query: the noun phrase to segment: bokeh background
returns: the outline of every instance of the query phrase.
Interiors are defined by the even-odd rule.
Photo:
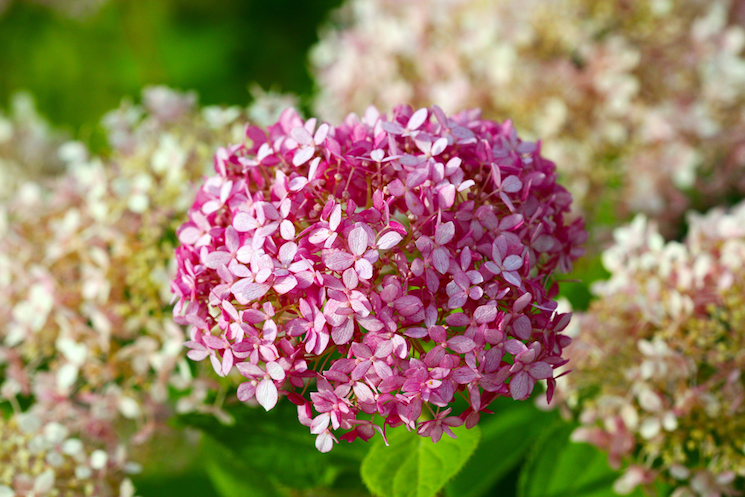
[[[157,0],[144,2],[135,0],[39,1],[2,0],[0,6],[0,107],[7,109],[14,93],[27,90],[34,96],[40,113],[54,125],[96,148],[104,146],[98,124],[106,112],[119,106],[123,98],[139,100],[143,86],[164,84],[177,89],[197,91],[202,105],[248,105],[252,99],[249,89],[258,88],[297,95],[302,105],[307,105],[313,87],[306,56],[309,47],[317,42],[319,27],[327,18],[330,10],[340,4],[340,0],[315,0],[311,2],[292,0],[230,0],[215,2],[200,0]]]
[[[578,212],[586,217],[590,234],[587,255],[562,282],[561,293],[578,312],[586,311],[594,297],[589,283],[608,278],[600,254],[612,241],[611,231],[641,213],[660,225],[661,235],[650,227],[651,248],[683,240],[691,230],[685,211],[734,206],[745,198],[745,2],[741,0],[528,0],[524,1],[460,0],[348,0],[340,12],[341,0],[0,0],[0,167],[12,119],[22,134],[27,119],[32,137],[23,143],[24,163],[40,162],[39,176],[63,171],[56,147],[66,139],[77,140],[115,176],[121,170],[134,177],[131,195],[137,194],[139,171],[166,142],[158,134],[181,137],[175,151],[199,160],[209,156],[237,120],[245,121],[242,109],[215,114],[226,121],[210,130],[198,109],[211,105],[244,109],[268,93],[290,97],[302,114],[336,122],[349,110],[361,111],[372,102],[388,113],[389,106],[406,99],[415,107],[430,105],[480,106],[488,119],[514,118],[520,137],[542,138],[545,155],[556,161],[562,181],[574,194]],[[133,459],[145,462],[142,473],[133,478],[138,495],[218,497],[214,474],[209,478],[189,433],[178,429],[156,434],[152,441],[134,450]],[[141,105],[144,88],[163,85],[180,92],[193,92],[199,104],[187,103],[191,94],[173,93],[174,106],[184,105],[183,121],[168,122],[158,111],[169,111],[167,94],[159,105]],[[514,491],[527,448],[536,433],[522,438],[494,496]],[[115,134],[101,122],[115,108],[113,119],[142,146],[133,154],[109,142]],[[521,420],[544,416],[526,402],[511,413]],[[0,171],[0,207],[16,184]],[[645,223],[638,217],[625,241],[643,239]],[[341,492],[366,492],[359,477],[353,474]],[[175,239],[174,232],[161,223],[160,249]],[[228,458],[215,444],[206,446],[218,461]],[[127,117],[132,108],[147,109],[145,119]],[[729,219],[727,237],[743,240]],[[219,439],[219,429],[207,425],[204,430]],[[190,162],[192,181],[201,173]],[[8,402],[0,402],[0,409],[10,413]],[[127,242],[142,240],[131,232]]]
[[[30,95],[41,118],[49,122],[50,128],[69,138],[81,141],[94,153],[107,154],[108,146],[105,132],[100,123],[103,116],[126,100],[139,104],[143,88],[152,85],[166,85],[175,89],[197,91],[200,105],[248,106],[261,91],[295,94],[299,106],[307,110],[313,89],[306,52],[318,39],[319,28],[341,0],[222,0],[218,2],[202,0],[114,0],[30,1],[0,0],[0,108],[7,114],[13,114],[13,107],[31,103],[18,95]],[[157,438],[139,456],[149,462],[134,480],[138,496],[191,496],[210,497],[218,495],[200,465],[196,463],[193,447],[178,440]],[[178,431],[169,436],[182,437],[184,432]]]

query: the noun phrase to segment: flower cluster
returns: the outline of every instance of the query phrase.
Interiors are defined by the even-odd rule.
[[[422,0],[403,2],[395,0],[349,0],[338,14],[339,28],[328,29],[312,56],[320,91],[314,108],[325,119],[336,119],[351,111],[359,112],[371,103],[385,108],[403,100],[419,106],[438,101],[446,112],[469,107],[480,107],[487,118],[514,116],[517,128],[545,140],[544,154],[559,164],[559,171],[580,210],[593,216],[599,203],[615,206],[622,219],[634,212],[644,212],[659,220],[664,233],[673,233],[690,203],[684,194],[693,188],[699,205],[715,205],[724,193],[745,193],[745,118],[741,110],[745,101],[745,35],[742,11],[735,0],[620,2],[612,0],[498,1]]]
[[[34,180],[61,173],[63,169],[63,160],[57,155],[64,138],[62,134],[51,129],[48,123],[37,113],[33,99],[26,93],[16,93],[11,100],[10,110],[6,115],[0,111],[0,201],[9,198],[24,181]]]
[[[32,408],[30,412],[13,415],[7,420],[0,417],[0,497],[80,497],[84,496],[107,497],[112,496],[131,497],[135,494],[133,484],[125,475],[140,470],[137,466],[126,461],[126,453],[121,446],[111,452],[96,440],[91,444],[87,433],[101,429],[101,425],[85,410],[75,409],[70,403],[56,404],[52,411]],[[101,439],[103,435],[99,434],[95,438]]]
[[[59,149],[67,164],[67,173],[45,182],[24,184],[0,209],[0,365],[0,398],[9,401],[17,414],[22,411],[20,399],[31,399],[35,412],[53,411],[60,405],[74,406],[78,415],[49,419],[62,424],[72,433],[83,431],[109,455],[119,450],[120,442],[113,434],[125,426],[132,443],[144,442],[171,412],[169,390],[180,391],[176,407],[178,412],[200,411],[225,416],[218,405],[210,405],[210,393],[216,389],[215,382],[193,378],[183,352],[184,330],[171,320],[169,283],[173,274],[172,257],[177,225],[191,203],[192,193],[189,183],[198,180],[210,169],[212,154],[219,143],[243,137],[245,112],[238,108],[196,108],[194,96],[158,87],[144,90],[144,107],[125,104],[105,118],[114,150],[108,159],[90,157],[81,143],[68,142]],[[0,467],[19,474],[26,471],[12,463]],[[88,419],[85,428],[67,425],[77,419]],[[22,496],[24,482],[13,487]]]
[[[745,385],[741,374],[745,363],[745,202],[728,213],[718,208],[705,215],[689,215],[689,234],[683,243],[665,242],[654,225],[639,215],[630,226],[615,231],[616,244],[604,253],[604,264],[611,273],[610,280],[596,284],[594,291],[600,299],[572,323],[579,329],[567,351],[573,370],[560,390],[568,407],[577,414],[582,425],[574,434],[574,440],[589,442],[608,452],[611,465],[625,468],[625,475],[615,483],[616,491],[626,493],[659,477],[675,487],[674,497],[740,495],[733,490],[742,487],[745,477]]]
[[[547,379],[549,396],[555,383],[553,369],[565,363],[562,352],[570,340],[561,333],[571,316],[556,312],[554,270],[569,271],[586,236],[581,221],[564,222],[572,197],[556,182],[555,165],[541,156],[539,144],[519,140],[511,123],[482,120],[475,110],[448,117],[437,107],[417,109],[399,106],[390,120],[370,106],[362,118],[350,114],[339,127],[302,118],[289,109],[269,128],[247,127],[246,142],[220,149],[215,156],[215,173],[200,187],[186,223],[179,228],[178,273],[171,286],[178,300],[173,312],[178,323],[190,325],[189,357],[197,361],[209,359],[217,375],[226,376],[235,368],[242,377],[237,398],[273,408],[282,394],[298,406],[299,421],[310,427],[320,451],[330,451],[340,429],[347,441],[374,436],[378,414],[387,426],[402,425],[436,441],[454,425],[473,426],[496,396],[528,399],[537,381]],[[452,410],[455,395],[465,397],[469,406],[457,416]]]

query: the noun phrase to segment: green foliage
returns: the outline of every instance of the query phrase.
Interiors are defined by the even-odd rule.
[[[621,474],[608,467],[607,455],[588,444],[570,442],[569,437],[575,426],[564,423],[557,423],[548,427],[534,446],[528,459],[522,470],[518,487],[518,497],[617,497],[612,488],[613,483]],[[631,497],[642,497],[643,493],[638,489],[631,494]]]
[[[388,497],[431,497],[441,490],[446,483],[463,467],[474,452],[481,436],[480,428],[476,427],[470,430],[463,427],[452,429],[458,438],[452,439],[446,435],[435,445],[431,440],[401,428],[387,432],[389,445],[385,445],[381,439],[377,440],[362,463],[361,472],[363,480],[373,494]]]
[[[601,258],[596,248],[586,247],[589,253],[589,255],[582,258],[575,262],[573,270],[570,274],[558,277],[559,281],[559,296],[567,298],[571,304],[574,311],[586,311],[588,308],[593,297],[590,291],[590,284],[596,281],[609,279],[610,274],[603,266]]]
[[[194,468],[190,470],[173,474],[156,473],[146,476],[136,475],[132,478],[137,490],[136,495],[146,497],[183,497],[188,496],[211,497],[219,497],[207,475],[202,468]]]
[[[499,398],[489,406],[496,414],[482,414],[479,424],[482,434],[482,438],[473,455],[462,469],[446,486],[446,494],[451,497],[476,497],[483,496],[500,481],[523,460],[526,453],[547,424],[552,424],[556,417],[555,412],[546,412],[538,410],[531,401],[517,402],[509,398]]]
[[[359,477],[359,464],[370,446],[360,441],[350,444],[343,441],[327,454],[320,453],[315,447],[315,436],[310,434],[309,429],[298,422],[296,407],[287,401],[282,401],[271,411],[265,412],[263,408],[237,404],[226,409],[237,421],[231,426],[222,425],[214,416],[195,414],[184,415],[179,418],[180,423],[200,429],[210,437],[205,442],[204,461],[208,472],[214,484],[223,495],[280,495],[289,491],[287,484],[294,490],[344,487],[352,494],[364,489]]]
[[[251,100],[247,88],[258,82],[263,88],[309,96],[312,90],[312,82],[306,63],[306,52],[317,40],[318,27],[341,0],[319,0],[312,2],[298,2],[294,0],[224,0],[220,2],[197,0],[108,0],[99,11],[84,19],[72,19],[33,2],[14,1],[0,17],[0,107],[7,107],[11,95],[20,90],[29,90],[36,98],[40,111],[58,126],[69,126],[78,138],[88,142],[97,131],[96,126],[104,113],[118,106],[123,96],[138,99],[144,85],[164,84],[183,90],[197,90],[202,104],[246,105]]]

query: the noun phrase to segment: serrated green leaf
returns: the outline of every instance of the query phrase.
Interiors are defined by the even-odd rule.
[[[613,482],[621,475],[608,466],[607,455],[588,444],[570,442],[569,437],[575,426],[565,423],[557,423],[547,428],[533,447],[521,474],[518,489],[518,497],[618,497],[612,489]],[[631,494],[631,497],[643,497],[642,491],[638,489]]]
[[[281,487],[289,484],[295,489],[305,489],[334,486],[339,479],[352,476],[359,481],[359,466],[370,445],[360,440],[350,444],[343,441],[326,454],[321,453],[314,447],[315,436],[309,433],[309,429],[298,422],[296,407],[287,401],[280,403],[270,412],[240,404],[225,408],[235,419],[235,424],[231,426],[222,425],[214,416],[198,414],[183,415],[179,419],[180,424],[191,426],[201,430],[231,453],[233,458],[243,460],[243,466],[236,468],[238,478],[245,467],[257,472],[271,483]],[[220,474],[219,470],[210,475]]]
[[[436,445],[429,439],[400,428],[388,432],[388,447],[379,439],[372,447],[362,463],[361,472],[363,480],[373,494],[388,497],[432,497],[463,467],[475,450],[481,437],[479,427],[468,430],[464,427],[452,429],[458,438],[452,439],[445,434]]]
[[[541,431],[547,424],[551,424],[556,417],[556,413],[541,411],[531,402],[517,402],[510,398],[499,398],[489,406],[494,411],[493,415],[483,414],[478,425],[482,433],[482,439],[474,454],[463,468],[446,486],[446,494],[451,497],[481,497],[521,461]]]

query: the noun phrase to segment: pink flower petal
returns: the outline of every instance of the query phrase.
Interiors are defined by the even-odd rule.
[[[342,271],[348,268],[354,264],[354,256],[348,252],[340,251],[336,251],[331,254],[325,258],[325,263],[328,268],[335,271]]]
[[[553,370],[549,364],[542,361],[538,361],[533,363],[529,365],[528,371],[531,376],[536,379],[547,379],[553,377]]]
[[[523,340],[527,340],[531,337],[532,333],[532,325],[529,317],[521,314],[512,324],[512,330],[514,335],[519,338]]]
[[[448,340],[447,344],[450,349],[456,352],[461,353],[466,353],[471,351],[476,347],[476,343],[472,339],[462,335],[458,335]]]
[[[251,381],[242,383],[238,387],[237,392],[237,396],[239,400],[244,402],[251,399],[255,396],[256,390],[256,386]]]
[[[433,264],[436,270],[442,274],[445,274],[449,268],[450,260],[449,254],[447,250],[441,247],[436,247],[432,254],[433,260]]]
[[[455,224],[451,221],[437,226],[435,234],[435,243],[439,245],[444,245],[451,241],[455,234]]]
[[[350,319],[346,319],[342,325],[333,327],[332,329],[331,336],[334,342],[338,345],[347,344],[352,338],[354,331],[353,321]]]
[[[368,238],[367,234],[363,228],[357,227],[350,232],[348,239],[349,247],[352,253],[358,256],[364,254],[365,251],[368,245]]]
[[[428,116],[428,108],[421,108],[412,114],[407,124],[406,128],[410,130],[416,130],[424,123]]]
[[[534,381],[526,371],[519,371],[510,381],[509,385],[511,397],[515,400],[523,400],[527,398],[532,391],[534,385]]]
[[[256,399],[263,408],[267,411],[271,410],[276,404],[278,399],[278,391],[272,379],[264,378],[259,384],[256,389]]]
[[[379,249],[386,250],[391,248],[397,245],[403,239],[402,235],[394,231],[389,231],[380,238],[377,244]]]
[[[258,299],[265,295],[271,287],[269,284],[263,283],[251,283],[244,288],[240,295],[246,300],[250,302]]]

